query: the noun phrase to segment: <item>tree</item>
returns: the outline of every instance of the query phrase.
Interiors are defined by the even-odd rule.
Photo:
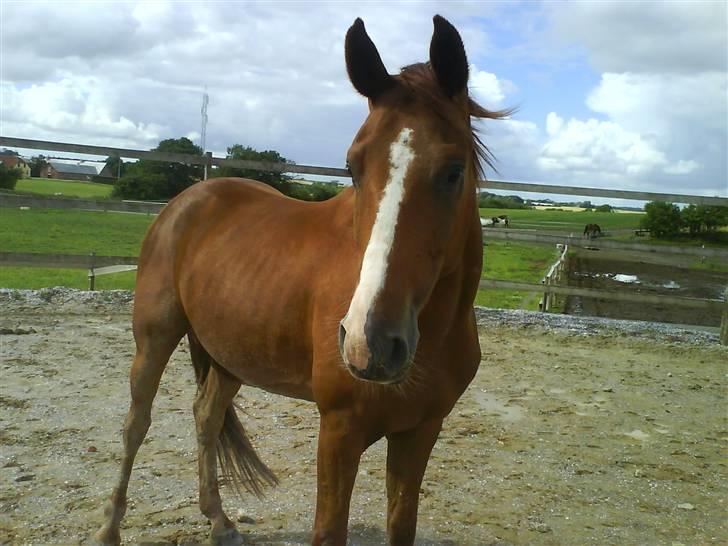
[[[604,204],[599,206],[598,206],[594,209],[596,213],[597,212],[613,212],[613,208],[609,205],[608,204]]]
[[[728,225],[728,207],[697,205],[690,205],[681,210],[681,218],[684,225],[688,228],[691,235],[697,235],[704,232],[713,232],[722,226]]]
[[[280,183],[291,178],[281,173],[251,169],[244,169],[224,166],[218,170],[218,175],[222,177],[238,177],[254,179],[276,187],[283,192],[285,185]],[[249,146],[244,146],[240,144],[235,144],[227,149],[227,159],[248,160],[276,163],[286,163],[293,164],[293,162],[286,159],[279,152],[272,150],[268,150],[260,152]]]
[[[653,236],[659,238],[668,238],[678,235],[683,224],[681,216],[680,210],[675,204],[659,201],[655,201],[645,204],[645,210],[646,214],[642,219],[640,223],[644,229],[648,229]]]
[[[127,169],[127,165],[120,157],[116,156],[110,156],[106,158],[105,164],[113,174],[113,176],[118,178],[123,177],[126,173]]]
[[[30,167],[30,177],[40,177],[42,170],[48,163],[43,155],[34,156],[30,159],[28,163]]]
[[[170,163],[151,160],[141,160],[128,166],[125,175],[116,181],[113,192],[113,196],[129,199],[154,200],[167,200],[172,198],[188,187],[202,178],[203,172],[201,165],[189,165],[177,163]],[[203,155],[202,149],[184,136],[179,139],[168,139],[161,141],[154,151],[195,155]]]
[[[0,189],[5,189],[14,190],[18,179],[22,178],[23,175],[21,170],[16,168],[9,168],[0,162]]]

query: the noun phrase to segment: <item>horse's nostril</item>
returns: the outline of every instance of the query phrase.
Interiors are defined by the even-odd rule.
[[[401,337],[392,337],[391,340],[389,366],[396,369],[402,367],[409,359],[409,349],[406,341]]]
[[[344,343],[346,336],[346,330],[342,323],[340,323],[339,332],[339,349],[343,351]]]

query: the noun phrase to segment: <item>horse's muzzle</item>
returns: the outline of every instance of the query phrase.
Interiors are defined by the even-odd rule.
[[[407,328],[392,328],[383,323],[369,320],[365,325],[363,338],[358,340],[347,339],[347,331],[342,320],[339,331],[339,345],[340,351],[349,372],[357,379],[388,384],[401,382],[405,377],[412,361],[418,340],[416,321]]]

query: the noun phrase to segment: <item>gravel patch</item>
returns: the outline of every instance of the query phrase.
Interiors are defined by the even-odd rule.
[[[684,326],[666,323],[577,316],[520,310],[498,309],[475,307],[478,326],[503,326],[521,329],[532,328],[581,335],[615,335],[690,345],[719,344],[719,333],[717,328]],[[130,313],[133,306],[133,292],[123,290],[85,291],[62,287],[55,287],[35,290],[0,289],[0,308],[4,313],[41,311],[45,309],[60,313],[85,314],[90,312],[109,313]]]

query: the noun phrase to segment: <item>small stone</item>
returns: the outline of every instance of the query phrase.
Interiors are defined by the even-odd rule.
[[[668,372],[667,375],[668,379],[670,377],[673,377],[673,374],[670,372]]]
[[[96,447],[92,445],[87,448],[87,452],[92,453],[94,453],[98,451],[98,449]]]
[[[695,506],[690,503],[680,503],[682,504],[678,504],[677,507],[684,510],[694,510]]]
[[[614,392],[614,389],[611,387],[604,387],[603,389],[602,387],[602,392],[610,392],[608,393]]]
[[[644,477],[644,472],[643,470],[638,468],[634,472],[634,477],[639,478]]]
[[[19,476],[14,480],[17,482],[21,482],[32,481],[35,477],[35,475],[31,474],[26,474],[24,475]]]
[[[242,510],[238,510],[237,513],[236,517],[236,521],[239,523],[250,524],[257,524],[256,520],[245,514]]]

